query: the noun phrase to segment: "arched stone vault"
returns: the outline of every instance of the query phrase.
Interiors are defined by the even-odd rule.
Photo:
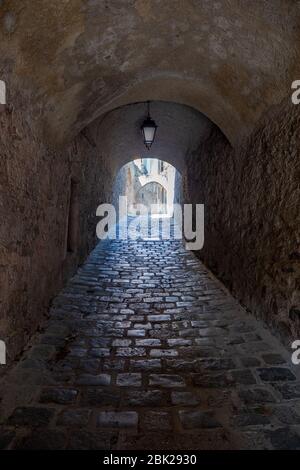
[[[271,106],[280,102],[289,93],[292,80],[296,79],[300,72],[299,22],[300,14],[299,2],[291,2],[284,0],[232,0],[222,1],[202,0],[136,0],[82,1],[10,0],[3,3],[0,15],[1,25],[0,42],[4,67],[2,71],[9,78],[9,72],[18,77],[19,84],[31,97],[40,122],[55,141],[61,141],[72,137],[99,116],[121,105],[149,99],[171,101],[191,106],[203,113],[217,125],[234,145],[242,136],[249,134],[262,114]]]
[[[86,130],[111,166],[114,174],[125,164],[135,158],[157,158],[172,164],[178,171],[183,172],[185,167],[185,154],[195,151],[201,142],[207,140],[213,126],[210,120],[194,109],[174,103],[162,102],[152,102],[150,109],[151,115],[158,125],[155,140],[151,147],[150,151],[146,149],[140,127],[147,113],[147,107],[145,103],[139,103],[121,107],[109,113],[102,119],[98,119]]]

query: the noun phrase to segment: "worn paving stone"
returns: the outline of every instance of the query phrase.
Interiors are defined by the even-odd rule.
[[[233,379],[231,378],[227,372],[217,373],[212,373],[208,374],[206,371],[206,374],[192,374],[192,377],[194,385],[197,386],[205,388],[220,388],[225,389],[228,387],[233,387],[235,383]]]
[[[59,417],[57,420],[57,424],[60,425],[70,427],[82,427],[87,426],[91,412],[91,410],[81,409],[68,409],[70,410],[65,410]]]
[[[75,347],[76,348],[71,348],[69,352],[69,356],[72,357],[86,357],[87,353],[87,349],[83,348]]]
[[[90,344],[93,348],[105,348],[110,345],[111,340],[107,338],[93,338],[89,340]]]
[[[176,406],[176,405],[191,406],[198,405],[200,402],[200,398],[196,395],[191,392],[187,392],[173,391],[171,394],[171,398],[172,404]]]
[[[274,407],[272,410],[272,414],[279,420],[281,424],[285,425],[300,424],[300,419],[299,410],[298,412],[292,408],[287,405],[281,405]]]
[[[118,437],[117,433],[107,432],[107,430],[103,432],[83,430],[74,429],[68,439],[67,450],[110,450],[116,445]]]
[[[255,354],[259,352],[266,352],[266,351],[270,352],[272,349],[270,345],[269,344],[262,341],[258,342],[249,342],[239,345],[239,346],[243,353],[248,354]]]
[[[142,427],[143,430],[152,431],[160,430],[161,431],[171,431],[172,429],[172,423],[171,416],[168,412],[162,411],[150,411],[146,412],[143,418]]]
[[[53,409],[38,407],[27,406],[29,407],[19,407],[15,409],[13,413],[8,420],[8,424],[14,425],[34,427],[37,426],[43,426],[48,425],[50,421],[54,415],[55,411]]]
[[[251,385],[256,384],[256,380],[251,371],[247,370],[248,369],[245,369],[241,370],[235,370],[231,372],[231,374],[233,378],[233,380],[237,383],[245,385]]]
[[[266,364],[273,365],[280,365],[286,363],[286,360],[279,354],[264,354],[263,353],[262,358]]]
[[[141,373],[121,373],[123,374],[118,374],[116,382],[117,385],[121,387],[137,387],[141,386],[142,381],[142,377]]]
[[[287,400],[294,399],[300,399],[300,384],[298,383],[284,383],[286,384],[280,383],[272,383],[272,386],[280,393],[283,398]]]
[[[272,445],[275,450],[300,450],[300,437],[298,433],[291,429],[286,427],[282,428],[279,428],[275,430],[268,430],[264,433],[270,440]]]
[[[167,322],[171,320],[171,316],[167,314],[168,315],[148,315],[148,317],[147,317],[149,322]]]
[[[127,333],[129,337],[144,337],[146,333],[146,330],[142,329],[135,329],[131,330],[128,330]]]
[[[230,358],[223,358],[221,359],[214,358],[210,359],[200,359],[198,362],[198,366],[204,370],[218,371],[235,369],[236,365],[234,361]],[[236,374],[236,372],[233,373]]]
[[[289,381],[295,381],[296,379],[295,375],[288,369],[286,368],[275,367],[272,367],[268,368],[261,368],[257,369],[259,375],[261,379],[262,380],[268,382]]]
[[[134,323],[134,329],[138,329],[145,330],[145,332],[152,329],[152,324],[148,322],[149,323]],[[141,317],[137,316],[132,320],[135,321],[143,321],[141,320],[137,320]]]
[[[241,357],[240,361],[244,367],[257,367],[261,365],[261,361],[258,358],[254,357]]]
[[[129,428],[136,427],[138,423],[138,413],[134,411],[103,411],[105,412],[100,412],[98,417],[97,424],[99,427],[120,428]]]
[[[140,356],[144,356],[146,355],[146,351],[145,349],[140,347],[136,348],[131,348],[127,347],[129,348],[118,348],[116,352],[116,355],[122,357],[129,357]]]
[[[127,339],[115,339],[114,341],[113,339],[112,346],[115,347],[127,347],[131,345],[132,341],[133,340]]]
[[[190,346],[192,342],[191,341],[191,340],[179,338],[172,338],[167,340],[168,344],[170,347],[183,346]]]
[[[106,357],[110,356],[110,349],[106,348],[94,348],[90,350],[89,354],[93,357]]]
[[[171,404],[166,393],[160,390],[154,390],[126,391],[122,398],[122,402],[125,407],[129,406],[134,408],[135,407],[160,407]]]
[[[83,375],[79,375],[76,381],[76,384],[81,385],[97,386],[97,385],[101,386],[106,385],[106,386],[110,385],[111,381],[111,376],[108,374],[101,374],[97,375],[87,374],[81,374]]]
[[[159,358],[162,357],[174,357],[178,355],[178,351],[174,349],[152,349],[150,352],[150,356],[153,357]]]
[[[76,399],[78,392],[76,389],[60,388],[47,388],[43,390],[40,396],[40,403],[44,403],[70,404],[73,403]]]
[[[151,338],[147,338],[145,339],[137,339],[136,341],[136,345],[139,346],[146,346],[150,347],[161,346],[161,340],[159,339]]]
[[[184,429],[207,428],[216,428],[221,426],[218,420],[214,417],[214,413],[211,411],[201,411],[197,410],[193,411],[181,410],[179,413],[179,417],[182,425]]]
[[[149,370],[159,370],[162,368],[162,364],[160,359],[144,359],[135,360],[131,359],[130,362],[130,366],[135,370],[140,370],[145,372]]]
[[[137,435],[133,435],[122,433],[120,436],[120,448],[135,452],[138,450],[151,450],[155,449],[161,451],[166,451],[166,453],[170,453],[170,451],[180,451],[184,452],[188,449],[199,450],[216,449],[221,450],[236,449],[240,448],[241,444],[239,437],[221,428],[213,428],[209,429],[194,429],[190,432],[176,433],[168,431],[159,431],[159,430],[146,432],[140,431]]]
[[[149,385],[152,386],[160,386],[170,388],[175,387],[173,388],[180,387],[185,387],[185,382],[184,378],[178,375],[158,374],[151,374],[149,380]]]
[[[118,359],[105,359],[103,362],[103,371],[107,371],[111,372],[116,371],[123,371],[125,368],[125,361],[126,360],[117,358]]]
[[[238,392],[240,399],[246,404],[250,404],[271,403],[275,402],[276,400],[273,394],[268,390],[264,388],[246,388],[248,389],[243,389]]]
[[[262,425],[267,425],[271,422],[268,416],[261,414],[260,410],[256,413],[253,409],[252,411],[246,412],[242,412],[236,416],[235,415],[232,419],[234,427],[238,427]]]
[[[84,359],[80,361],[79,369],[83,372],[94,374],[98,371],[99,371],[101,364],[101,360],[99,359]]]

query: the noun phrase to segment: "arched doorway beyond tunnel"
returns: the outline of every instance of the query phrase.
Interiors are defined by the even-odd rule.
[[[147,183],[141,187],[137,194],[136,205],[144,204],[150,211],[152,206],[156,208],[155,215],[159,216],[159,215],[163,216],[167,215],[167,192],[165,188],[160,184],[154,181]]]
[[[154,217],[173,217],[174,204],[181,202],[181,195],[182,191],[181,184],[181,175],[170,163],[154,158],[137,158],[122,167],[117,176],[114,190],[116,199],[119,196],[126,196],[128,207],[128,214],[135,217],[140,211],[142,206]]]

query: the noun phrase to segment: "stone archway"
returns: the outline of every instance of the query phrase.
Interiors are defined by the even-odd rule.
[[[55,142],[63,142],[72,137],[98,117],[119,106],[138,101],[153,100],[171,101],[191,106],[203,113],[218,126],[233,144],[239,142],[242,136],[249,135],[265,111],[282,101],[299,71],[298,25],[300,13],[298,3],[275,0],[271,3],[266,0],[213,2],[144,0],[89,2],[84,5],[78,0],[70,2],[35,0],[23,9],[18,0],[13,0],[3,6],[3,27],[1,33],[1,54],[5,66],[2,73],[11,91],[10,82],[18,84],[27,96],[35,96],[34,109],[41,112],[46,130]]]
[[[258,327],[253,335],[253,318],[240,322],[238,300],[288,346],[300,335],[299,152],[300,109],[291,100],[291,82],[300,78],[300,3],[283,0],[237,0],[217,1],[177,0],[45,1],[0,0],[0,83],[5,82],[7,105],[0,105],[0,290],[0,342],[4,339],[9,366],[18,357],[48,316],[50,303],[54,299],[54,327],[32,349],[24,370],[21,362],[16,369],[22,388],[20,403],[26,401],[28,374],[32,380],[34,394],[36,382],[48,377],[50,363],[62,379],[58,390],[42,390],[33,412],[33,421],[41,419],[41,403],[67,400],[87,407],[96,395],[80,394],[87,383],[70,383],[79,367],[92,377],[77,380],[100,380],[95,387],[141,383],[150,387],[163,387],[174,374],[173,384],[190,384],[193,373],[193,388],[215,388],[216,383],[235,388],[238,405],[230,403],[226,422],[253,426],[253,415],[231,416],[232,410],[253,403],[261,411],[261,397],[271,404],[272,431],[262,432],[270,448],[300,441],[292,428],[286,433],[284,415],[274,404],[294,407],[298,394],[289,356],[278,357],[279,342],[263,341],[263,331]],[[114,202],[114,183],[119,169],[134,157],[158,157],[174,165],[182,175],[184,203],[205,204],[205,245],[198,255],[205,264],[166,243],[161,249],[137,245],[99,248],[91,263],[83,264],[95,245],[96,210],[99,204]],[[181,425],[192,440],[194,426],[218,427],[209,413],[176,413],[183,397],[162,392],[167,404],[173,400],[175,421]],[[145,148],[139,131],[148,99],[159,128],[150,153]],[[31,410],[20,408],[8,423],[8,431],[32,418]],[[210,282],[209,268],[225,285],[236,298],[227,303],[218,282]],[[55,297],[80,264],[84,267],[67,292]],[[134,361],[145,361],[159,371],[146,371],[142,381]],[[70,325],[88,330],[83,343],[68,329]],[[149,300],[161,318],[139,312]],[[143,423],[162,418],[152,413],[142,416]],[[232,355],[228,358],[213,356],[224,347]],[[47,409],[41,420],[60,420]],[[254,423],[269,422],[269,417],[254,415]],[[56,444],[66,433],[55,430],[53,434]],[[218,390],[206,403],[217,405]],[[101,331],[101,338],[90,335],[94,326]],[[122,365],[130,366],[133,377],[116,376],[129,373]],[[129,425],[137,423],[136,415],[129,414]],[[161,364],[168,378],[158,377]],[[189,406],[190,395],[184,395],[183,404]],[[24,445],[13,437],[9,445]],[[191,352],[197,364],[185,359]],[[66,329],[61,329],[61,319],[67,319]],[[122,348],[114,357],[110,348]],[[102,410],[101,427],[108,415]],[[67,353],[69,364],[59,361]],[[82,355],[88,355],[88,363],[82,364]],[[107,340],[106,333],[121,337]],[[167,262],[159,258],[164,248]],[[185,372],[169,374],[175,367]],[[181,353],[185,364],[176,362]],[[143,333],[126,334],[132,329]],[[99,296],[104,304],[98,309]]]
[[[137,194],[136,203],[139,204],[143,204],[149,211],[151,208],[151,206],[157,206],[157,214],[167,214],[168,201],[167,196],[167,190],[159,183],[153,180],[146,183],[140,188]]]

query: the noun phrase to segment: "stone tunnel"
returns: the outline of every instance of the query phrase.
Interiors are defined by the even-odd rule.
[[[300,449],[300,370],[292,356],[292,344],[300,338],[300,185],[299,141],[300,109],[292,98],[294,81],[300,80],[300,3],[292,0],[202,0],[58,0],[0,0],[0,79],[6,90],[0,106],[0,340],[7,359],[0,362],[0,449]],[[182,177],[182,203],[205,205],[205,241],[202,250],[189,252],[180,241],[96,241],[97,206],[116,202],[116,178],[121,167],[135,158],[154,157],[173,165]],[[149,153],[140,133],[148,101],[158,129]]]

